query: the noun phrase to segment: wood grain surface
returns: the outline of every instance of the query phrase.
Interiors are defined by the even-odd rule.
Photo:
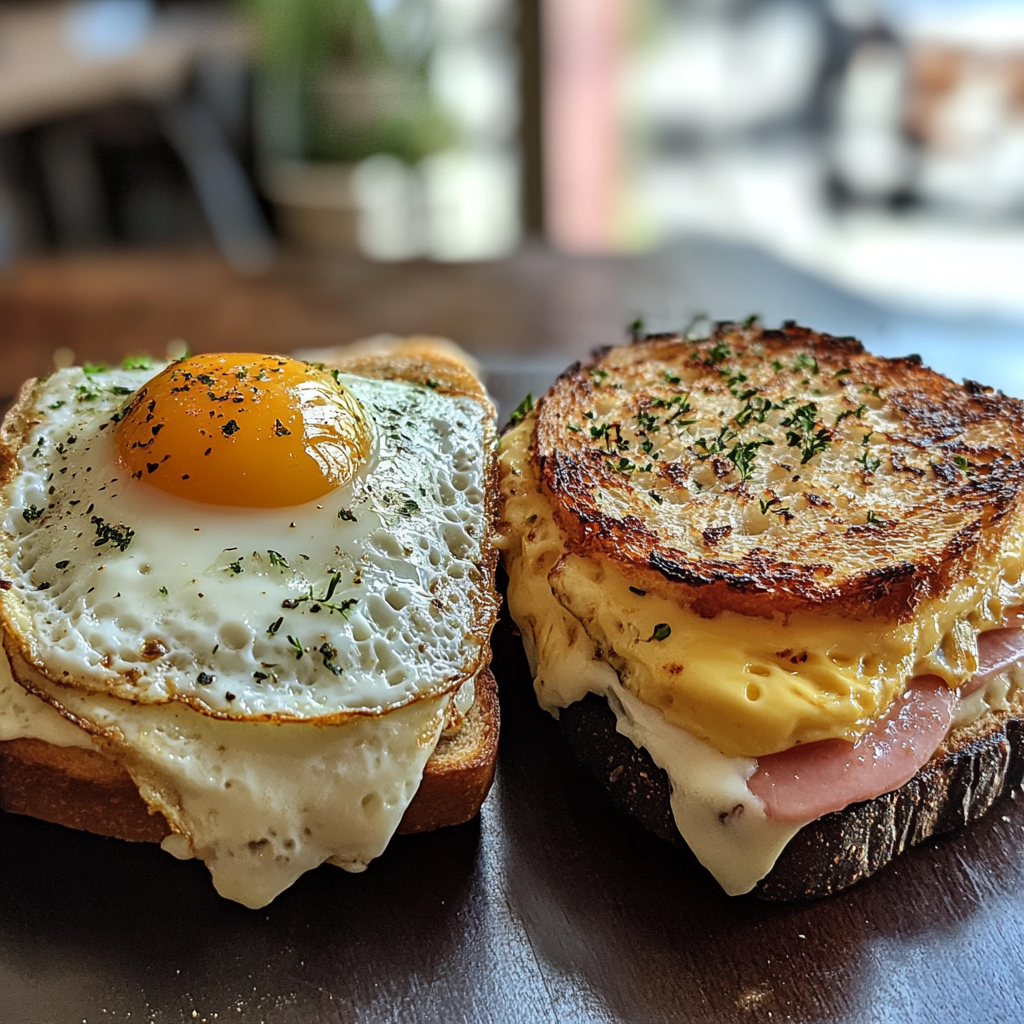
[[[504,719],[496,782],[479,820],[437,833],[401,837],[362,875],[326,867],[313,871],[263,911],[250,911],[216,897],[201,863],[175,861],[157,848],[106,839],[0,813],[0,1022],[8,1024],[95,1024],[99,1022],[321,1024],[357,1022],[919,1022],[1014,1022],[1024,1016],[1024,800],[1000,799],[992,813],[965,832],[924,844],[863,885],[831,899],[789,906],[725,896],[696,862],[611,809],[603,793],[571,759],[552,720],[536,706],[518,639],[503,620],[493,642]],[[375,307],[387,319],[387,293],[407,276],[413,292],[448,275],[434,309],[455,309],[452,293],[487,278],[535,305],[521,314],[507,297],[503,309],[511,321],[478,347],[506,414],[526,390],[540,390],[553,376],[552,362],[586,354],[575,331],[568,342],[558,333],[580,295],[564,297],[548,282],[524,285],[536,271],[519,265],[502,268],[395,269],[359,268],[345,272],[366,287],[337,293],[350,336],[366,332]],[[624,313],[639,270],[570,265],[557,271],[561,281],[590,281],[591,319]],[[7,335],[3,354],[23,366],[53,340],[45,307],[32,327]],[[176,263],[165,264],[167,292],[154,291],[146,315],[154,333],[176,329]],[[531,318],[537,328],[521,362],[498,335]],[[0,281],[0,312],[17,306],[18,288]],[[120,301],[115,281],[108,281],[100,320]],[[289,343],[269,347],[294,348],[314,339],[294,324]],[[87,353],[90,359],[120,354],[120,341]],[[74,328],[83,338],[98,328],[83,321]],[[60,306],[63,292],[54,284],[48,302]],[[437,314],[427,330],[444,328],[444,316]],[[297,282],[279,294],[306,294]]]

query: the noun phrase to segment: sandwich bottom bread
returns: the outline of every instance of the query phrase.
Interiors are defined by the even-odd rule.
[[[220,894],[254,908],[266,904],[304,872],[325,861],[358,872],[383,851],[392,835],[458,825],[477,814],[492,782],[500,722],[488,642],[499,602],[494,591],[494,410],[482,386],[453,346],[427,338],[331,351],[309,360],[241,353],[193,357],[168,364],[133,358],[120,368],[75,367],[26,384],[4,423],[0,449],[0,606],[6,657],[0,658],[0,808],[100,834],[158,843],[178,858],[202,858]]]
[[[573,753],[607,789],[614,803],[672,842],[685,843],[728,893],[784,900],[829,895],[870,875],[911,845],[975,819],[1024,780],[1024,578],[1024,405],[972,381],[957,385],[910,358],[890,360],[870,356],[854,338],[832,338],[789,323],[780,330],[723,322],[706,339],[659,335],[595,354],[589,365],[570,367],[536,405],[518,409],[501,443],[502,546],[510,611],[521,633],[541,705],[554,714]]]

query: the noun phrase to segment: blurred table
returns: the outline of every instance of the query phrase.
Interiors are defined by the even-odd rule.
[[[78,361],[111,361],[140,351],[163,356],[169,343],[186,344],[192,351],[233,350],[280,351],[339,344],[377,333],[426,333],[450,337],[481,358],[501,401],[512,397],[501,391],[502,374],[527,372],[522,357],[529,356],[530,387],[545,385],[571,361],[626,337],[626,326],[640,315],[649,330],[677,330],[699,312],[726,319],[759,313],[769,325],[789,317],[838,335],[854,334],[879,355],[920,353],[931,365],[957,379],[969,376],[1024,397],[1024,325],[966,314],[959,318],[913,309],[881,306],[837,289],[753,249],[697,238],[665,251],[635,258],[573,258],[534,247],[503,261],[476,264],[370,263],[359,258],[287,255],[265,274],[238,275],[213,253],[136,253],[27,262],[0,276],[0,395],[11,395],[26,377],[51,371],[55,349],[70,349]]]
[[[350,875],[327,866],[307,875],[269,907],[256,913],[216,898],[202,864],[177,862],[155,847],[126,844],[0,813],[0,1018],[7,1024],[96,1024],[100,1021],[298,1024],[353,1022],[772,1022],[1011,1022],[1024,1018],[1024,802],[1008,798],[967,832],[927,843],[867,883],[830,900],[786,907],[725,896],[697,864],[610,810],[603,793],[568,758],[553,721],[535,705],[519,642],[505,623],[495,633],[495,672],[501,685],[503,728],[496,783],[479,821],[431,834],[398,838],[364,875]],[[772,320],[791,313],[841,334],[859,324],[888,346],[909,335],[932,338],[938,322],[871,307],[745,253],[702,244],[640,261],[578,261],[530,251],[506,263],[476,266],[372,266],[353,260],[327,264],[295,258],[262,278],[236,278],[208,256],[132,257],[27,266],[0,282],[3,390],[9,394],[23,374],[49,370],[55,346],[71,347],[80,359],[111,359],[187,337],[194,348],[287,349],[339,342],[381,330],[451,334],[479,354],[505,410],[527,390],[539,391],[567,361],[620,338],[626,321],[644,311],[656,326],[668,326],[707,302],[716,316],[759,311]],[[930,357],[985,361],[993,345],[947,323]]]

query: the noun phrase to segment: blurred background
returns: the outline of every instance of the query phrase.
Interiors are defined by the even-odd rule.
[[[162,298],[193,309],[164,329],[205,346],[213,336],[203,316],[231,288],[249,314],[217,312],[223,331],[296,331],[295,344],[321,343],[372,330],[439,330],[496,353],[584,349],[620,336],[619,318],[643,314],[652,328],[678,327],[688,315],[798,317],[836,333],[860,333],[876,350],[936,349],[938,367],[955,374],[966,368],[1024,394],[1024,369],[1016,355],[1024,302],[1024,7],[1020,0],[167,0],[0,1],[0,276],[0,330],[64,332],[69,349],[130,345],[131,315],[96,320],[97,308],[128,291],[137,312],[161,293],[160,253],[194,254],[190,268]]]

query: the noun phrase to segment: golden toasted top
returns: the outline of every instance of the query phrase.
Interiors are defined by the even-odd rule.
[[[995,571],[1006,539],[1019,533],[1024,509],[1024,404],[969,381],[959,385],[921,365],[919,357],[887,359],[866,354],[859,342],[788,325],[783,331],[721,323],[709,338],[693,342],[678,336],[652,336],[634,345],[598,352],[589,364],[568,369],[538,405],[533,451],[556,518],[573,553],[607,556],[646,589],[654,588],[710,617],[725,608],[753,616],[817,608],[853,617],[907,621],[925,599],[939,598],[980,568]]]

